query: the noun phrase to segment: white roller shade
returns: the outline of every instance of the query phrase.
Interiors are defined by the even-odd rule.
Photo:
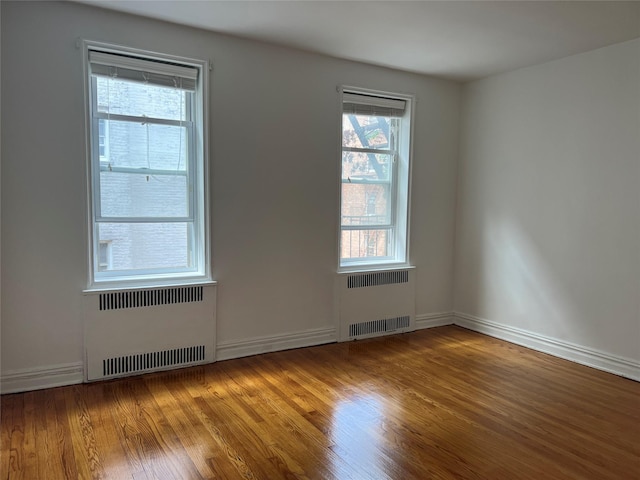
[[[403,117],[406,106],[405,100],[392,98],[343,92],[343,113],[347,114],[380,116],[393,117]]]
[[[127,80],[195,91],[198,74],[198,69],[190,66],[157,61],[135,57],[90,50],[89,55],[89,62],[92,75],[115,77]]]

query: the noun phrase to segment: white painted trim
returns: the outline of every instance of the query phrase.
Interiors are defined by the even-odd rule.
[[[640,382],[640,362],[630,359],[617,356],[604,352],[514,327],[509,326],[490,321],[476,316],[458,312],[454,312],[456,325],[538,351],[577,363],[635,380]]]
[[[248,340],[221,342],[217,344],[216,355],[216,361],[238,358],[253,355],[272,352],[336,342],[337,340],[337,333],[335,327],[329,328],[312,329],[304,331],[288,334],[257,337]]]
[[[52,366],[31,368],[11,371],[2,374],[0,378],[0,393],[4,394],[29,391],[83,383],[84,377],[83,362],[70,363]]]
[[[471,315],[458,312],[442,312],[438,313],[416,315],[416,330],[454,324],[481,333],[558,357],[638,381],[640,381],[640,362],[610,354],[513,327],[500,324]],[[337,329],[332,327],[304,331],[290,334],[258,337],[252,339],[233,342],[222,342],[217,345],[216,360],[224,360],[264,353],[337,342]],[[84,378],[83,363],[78,362],[53,366],[10,371],[0,375],[0,393],[7,394],[83,383]]]
[[[350,267],[340,267],[336,274],[341,275],[349,275],[363,273],[394,272],[394,271],[411,270],[416,269],[415,266],[407,263],[393,264],[382,264],[376,265],[371,263],[366,265],[361,265]]]
[[[424,314],[416,315],[416,329],[423,329],[436,327],[454,324],[454,317],[453,312],[440,312],[438,313]]]
[[[186,283],[206,283],[211,281],[210,195],[209,116],[209,97],[210,93],[209,74],[211,68],[210,61],[161,53],[124,46],[85,39],[78,39],[76,45],[81,52],[84,78],[85,144],[86,179],[84,192],[87,199],[87,227],[88,253],[87,271],[88,291],[94,290],[152,286],[157,287]],[[195,141],[195,158],[188,161],[196,163],[189,171],[193,170],[196,181],[194,185],[195,191],[190,203],[197,215],[192,221],[196,238],[195,249],[198,253],[196,257],[197,271],[166,272],[156,272],[146,275],[137,271],[127,275],[103,273],[102,278],[96,279],[95,263],[97,259],[94,249],[95,235],[95,207],[100,197],[96,184],[97,180],[92,153],[94,139],[91,133],[92,123],[91,74],[89,55],[91,51],[112,54],[128,54],[142,60],[168,61],[197,69],[201,78],[196,84],[193,118],[195,130],[199,132],[199,142]]]

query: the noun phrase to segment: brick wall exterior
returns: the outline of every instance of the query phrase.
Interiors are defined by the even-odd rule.
[[[188,224],[181,223],[100,223],[99,228],[99,240],[109,243],[109,269],[122,270],[149,268],[185,268],[190,261]],[[101,174],[101,201],[103,215],[147,216],[166,217],[185,216],[188,212],[187,191],[187,176],[132,174],[104,170]],[[186,171],[186,127],[146,124],[109,120],[106,131],[108,146],[102,163],[114,167]],[[167,119],[180,119],[184,110],[183,93],[175,90],[111,80],[107,88],[107,79],[98,79],[98,103],[100,110],[115,114],[155,117]]]

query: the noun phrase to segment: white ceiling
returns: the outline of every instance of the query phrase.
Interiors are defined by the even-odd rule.
[[[551,60],[640,37],[640,1],[412,1],[263,1],[119,0],[79,0],[98,6],[238,36],[353,60],[436,76],[465,81]]]

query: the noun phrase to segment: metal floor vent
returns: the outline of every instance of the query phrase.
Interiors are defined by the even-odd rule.
[[[393,284],[407,283],[409,280],[409,274],[408,270],[399,270],[395,271],[378,272],[352,275],[347,278],[347,288],[357,288]]]
[[[368,321],[349,325],[349,337],[355,337],[382,332],[390,332],[402,328],[407,328],[410,324],[410,316],[402,316],[391,318]]]
[[[158,369],[166,367],[184,365],[205,360],[205,345],[186,347],[168,350],[116,357],[103,360],[103,376],[119,375]]]
[[[188,286],[186,287],[176,287],[155,289],[123,291],[115,292],[103,293],[99,295],[99,311],[132,308],[181,303],[199,302],[203,301],[203,286]]]

